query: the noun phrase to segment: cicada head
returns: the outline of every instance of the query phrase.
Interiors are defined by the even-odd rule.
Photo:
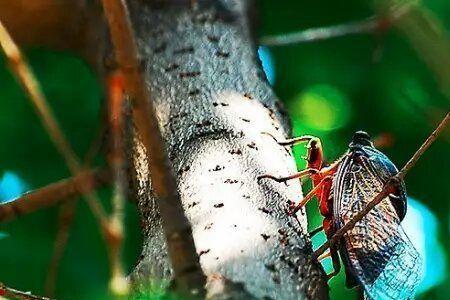
[[[352,165],[352,171],[361,169],[360,173],[363,178],[373,184],[377,182],[379,187],[381,187],[393,176],[398,173],[398,169],[396,167],[387,156],[377,149],[375,147],[369,134],[363,130],[355,132],[349,145],[349,160],[346,162]],[[404,183],[403,181],[399,186],[395,187],[389,197],[392,203],[395,208],[400,220],[403,220],[406,213],[406,191]]]
[[[319,170],[322,168],[323,158],[323,153],[322,146],[321,142],[319,138],[312,138],[308,143],[306,147],[307,149],[307,154],[306,158],[307,162],[309,168],[311,168]]]
[[[349,148],[362,147],[374,147],[373,143],[372,143],[370,135],[366,132],[364,131],[358,131],[356,132],[355,132],[349,145]]]

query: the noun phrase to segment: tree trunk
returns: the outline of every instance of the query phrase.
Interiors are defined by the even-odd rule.
[[[279,104],[262,71],[250,30],[249,13],[255,9],[248,0],[199,1],[191,6],[188,1],[160,1],[156,3],[150,1],[132,0],[129,5],[144,68],[148,76],[148,85],[152,94],[161,129],[178,181],[178,187],[187,216],[192,225],[193,234],[202,267],[208,278],[208,296],[212,298],[305,299],[322,299],[328,297],[324,273],[318,264],[310,260],[311,247],[306,228],[306,215],[302,210],[296,218],[286,215],[287,201],[297,201],[302,196],[299,181],[281,184],[266,180],[258,183],[257,176],[264,174],[287,175],[296,172],[294,159],[289,149],[279,146],[265,131],[281,140],[290,133],[287,117],[282,114]],[[145,151],[141,143],[136,138],[131,156],[134,166],[137,198],[142,220],[144,243],[141,258],[132,276],[134,282],[143,292],[149,288],[165,287],[170,280],[171,272],[161,222],[151,190]]]

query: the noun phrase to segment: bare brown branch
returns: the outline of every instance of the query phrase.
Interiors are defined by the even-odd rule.
[[[0,299],[2,296],[15,299],[26,300],[50,300],[50,298],[32,295],[31,293],[18,290],[9,287],[0,282]]]
[[[124,79],[121,72],[115,72],[110,75],[108,86],[109,93],[108,98],[109,118],[110,140],[110,147],[108,155],[108,161],[114,177],[112,204],[113,211],[110,217],[110,229],[113,235],[108,241],[110,249],[111,278],[110,283],[110,290],[116,295],[126,295],[129,291],[129,283],[125,276],[121,260],[121,250],[124,237],[124,212],[126,184],[125,159],[125,146],[123,134],[125,130],[124,123]]]
[[[45,291],[46,295],[53,297],[55,292],[56,285],[58,274],[59,265],[62,258],[68,242],[69,238],[69,231],[73,221],[76,212],[77,200],[73,200],[65,203],[60,208],[58,217],[58,221],[57,232],[55,240],[53,254],[49,266],[47,276],[45,282]]]
[[[9,64],[15,76],[22,85],[33,105],[37,114],[40,118],[43,125],[57,149],[63,157],[72,175],[75,176],[82,172],[82,168],[80,163],[70,144],[61,129],[48,103],[34,74],[22,53],[11,37],[6,29],[0,21],[0,44],[5,54]],[[107,226],[106,221],[106,214],[96,196],[92,191],[83,191],[84,187],[80,186],[80,189],[83,193],[91,210],[98,220],[102,227]]]
[[[7,203],[0,205],[0,222],[11,220],[21,215],[27,214],[35,211],[55,205],[64,201],[70,201],[70,199],[82,195],[82,193],[79,189],[79,186],[84,186],[84,190],[92,190],[109,183],[109,171],[100,169],[102,170],[83,171],[84,172],[74,177],[60,181],[27,193],[22,196],[10,201]]]
[[[205,277],[200,267],[199,260],[191,232],[191,227],[185,215],[177,189],[171,166],[166,153],[164,141],[159,130],[158,121],[154,112],[153,102],[141,69],[138,57],[138,52],[126,5],[123,0],[103,0],[104,10],[108,20],[111,35],[114,46],[117,61],[125,77],[126,88],[133,101],[133,116],[138,132],[147,152],[153,190],[157,198],[158,207],[161,214],[170,257],[174,273],[175,287],[181,294],[188,295],[204,293]]]
[[[310,42],[315,42],[328,39],[351,35],[380,33],[388,29],[399,19],[409,11],[409,4],[396,9],[384,16],[376,15],[361,21],[350,22],[343,24],[317,28],[307,29],[302,31],[279,35],[263,37],[259,40],[261,44],[269,46],[279,46]]]
[[[322,254],[331,246],[337,242],[343,235],[354,227],[356,223],[360,221],[365,216],[377,205],[391,193],[393,188],[401,182],[412,167],[413,167],[423,154],[437,138],[439,134],[443,131],[445,127],[450,121],[450,113],[449,111],[437,127],[414,154],[401,170],[399,173],[394,176],[387,182],[379,193],[368,203],[366,207],[357,214],[333,235],[333,237],[326,242],[313,253],[313,258],[317,259]]]

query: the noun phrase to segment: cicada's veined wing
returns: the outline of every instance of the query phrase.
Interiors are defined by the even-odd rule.
[[[392,200],[387,197],[373,209],[349,231],[344,235],[340,246],[342,257],[348,268],[363,287],[369,299],[411,299],[421,278],[421,259],[418,253],[404,232],[400,224],[401,218],[397,212]],[[339,229],[367,205],[381,190],[384,184],[398,170],[385,156],[375,157],[377,150],[370,147],[364,147],[360,149],[351,150],[340,166],[334,179],[333,190],[334,198],[333,211],[335,226]],[[406,198],[404,188],[398,198]]]

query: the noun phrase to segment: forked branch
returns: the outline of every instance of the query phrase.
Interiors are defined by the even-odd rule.
[[[68,167],[73,176],[76,176],[83,171],[80,163],[70,144],[63,133],[49,105],[33,72],[26,61],[19,48],[0,21],[0,45],[4,52],[10,66],[14,74],[22,85],[29,97],[42,123],[55,146],[65,160]],[[83,193],[91,210],[99,221],[103,230],[107,230],[107,223],[106,214],[96,196],[90,191],[84,190],[84,186],[78,186],[79,190]]]
[[[438,137],[450,120],[450,113],[449,111],[437,127],[414,154],[401,170],[401,171],[394,176],[387,182],[379,193],[369,202],[365,208],[358,213],[348,222],[334,234],[332,238],[328,240],[313,253],[313,259],[317,259],[322,254],[330,247],[336,243],[343,235],[354,227],[356,223],[366,216],[369,212],[392,192],[392,188],[399,184],[404,178],[408,172],[416,163],[424,153]]]

